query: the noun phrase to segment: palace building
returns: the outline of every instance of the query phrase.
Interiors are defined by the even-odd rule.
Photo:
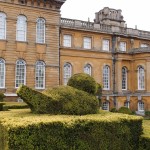
[[[66,85],[69,78],[74,74],[83,72],[88,74],[95,78],[95,80],[103,86],[102,97],[102,108],[105,110],[109,110],[114,107],[118,108],[125,106],[138,113],[139,114],[143,114],[145,110],[150,110],[150,32],[129,28],[126,25],[120,9],[117,10],[106,7],[95,14],[95,18],[93,22],[88,21],[74,20],[66,18],[61,18],[60,13],[60,8],[66,0],[1,0],[0,3],[0,92],[4,92],[7,97],[7,100],[19,101],[20,100],[15,93],[20,84],[24,84],[39,91],[60,85]]]

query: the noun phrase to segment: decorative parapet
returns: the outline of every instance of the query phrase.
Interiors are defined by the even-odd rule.
[[[63,4],[66,0],[0,0],[2,2],[11,3],[21,5],[23,5],[35,7],[49,9],[60,9]]]
[[[97,24],[93,22],[77,20],[69,19],[65,18],[61,18],[61,27],[63,27],[79,29],[89,30],[97,32],[102,32],[111,34],[113,33],[117,35],[123,35],[133,37],[137,37],[145,39],[150,39],[150,32],[146,31],[139,30],[137,29],[122,27],[110,25],[102,24]]]

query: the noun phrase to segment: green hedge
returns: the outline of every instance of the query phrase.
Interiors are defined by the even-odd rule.
[[[140,146],[139,150],[150,150],[150,137],[146,137],[142,136],[140,140]]]
[[[7,107],[9,109],[25,109],[30,107],[25,103],[23,102],[5,102],[4,108],[5,107]]]
[[[121,107],[120,109],[119,107],[118,113],[128,114],[132,114],[132,112],[129,108],[125,107]]]
[[[41,115],[31,114],[29,110],[13,110],[13,111],[0,114],[0,150],[5,150],[3,149],[12,150],[138,150],[139,146],[139,138],[142,132],[142,118],[129,115],[115,114],[108,114],[103,115],[99,114],[82,116],[78,116],[56,115],[55,116],[51,115]]]
[[[58,114],[64,114],[79,115],[92,114],[96,114],[98,111],[98,100],[95,96],[91,95],[86,92],[79,90],[69,86],[59,86],[59,87],[51,89],[49,89],[43,92],[45,94],[53,98],[53,100],[57,102],[58,103],[56,107],[55,105],[52,109],[56,110]]]
[[[95,82],[94,78],[87,74],[83,73],[77,73],[79,74],[74,74],[69,80],[67,84],[69,86],[73,87],[77,89],[82,90],[88,93],[92,94],[96,94],[97,90],[97,88],[99,89],[99,87],[97,87],[97,85],[96,80]]]
[[[150,120],[143,120],[143,127],[144,131],[143,129],[143,135],[141,136],[140,143],[140,150],[150,150]]]
[[[72,87],[66,86],[62,86],[44,91],[43,93],[38,92],[28,87],[23,85],[17,91],[18,96],[22,98],[29,106],[32,112],[36,113],[40,113],[59,114],[72,114],[77,115],[94,114],[98,112],[98,100],[95,96],[91,95],[86,92],[76,89]]]
[[[16,92],[18,96],[22,99],[23,99],[24,102],[28,104],[29,107],[33,113],[53,113],[53,110],[51,109],[52,103],[52,98],[43,94],[28,87],[24,85],[20,86],[17,90],[17,92]]]

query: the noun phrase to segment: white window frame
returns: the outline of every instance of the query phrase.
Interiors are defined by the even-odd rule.
[[[83,48],[86,49],[91,49],[92,47],[92,38],[90,37],[84,37],[83,40]]]
[[[107,65],[106,64],[103,68],[103,90],[110,90],[110,67]]]
[[[38,89],[45,89],[45,63],[42,61],[38,61],[36,62],[35,71],[35,88]],[[41,82],[43,85],[44,86],[40,86]]]
[[[102,50],[105,51],[110,51],[110,40],[106,39],[103,39],[102,46]]]
[[[0,39],[1,39],[5,40],[6,38],[6,14],[1,12],[0,13]]]
[[[0,59],[0,88],[5,88],[5,60],[4,59]]]
[[[143,43],[139,46],[142,48],[147,47],[149,47],[149,45],[145,43]]]
[[[122,90],[127,90],[127,68],[125,67],[122,68]],[[123,71],[124,70],[124,72]],[[124,74],[123,73],[124,73]]]
[[[126,51],[126,42],[120,42],[119,47],[120,47],[120,51],[126,52],[124,51]]]
[[[21,15],[20,14],[17,18],[17,22],[16,35],[16,40],[19,41],[25,42],[26,41],[27,27],[27,18],[25,16]]]
[[[102,109],[102,110],[109,111],[109,102],[103,102]]]
[[[138,101],[138,111],[140,112],[144,112],[144,104],[145,106],[144,102],[140,101]]]
[[[26,64],[24,60],[20,59],[21,60],[17,60],[16,64],[15,75],[15,88],[18,88],[21,84],[26,85]],[[21,72],[18,72],[18,70],[21,70]],[[21,80],[25,81],[23,82],[19,81]],[[23,77],[22,75],[23,73]],[[24,67],[21,67],[22,66]]]
[[[72,65],[69,63],[65,63],[63,69],[64,74],[63,75],[63,81],[64,85],[67,85],[67,83],[69,79],[72,75]]]
[[[131,102],[127,101],[125,103],[124,101],[124,106],[128,108],[130,108],[130,103]]]
[[[91,76],[92,74],[92,68],[90,64],[86,64],[84,67],[84,73],[85,73]]]
[[[141,66],[139,66],[138,69],[138,90],[145,90],[145,72],[143,67]]]
[[[72,36],[67,34],[63,35],[63,46],[66,47],[71,47],[72,43]]]
[[[39,18],[37,19],[36,28],[36,43],[44,44],[45,42],[45,19],[43,18]],[[42,25],[43,27],[44,28],[41,27]]]

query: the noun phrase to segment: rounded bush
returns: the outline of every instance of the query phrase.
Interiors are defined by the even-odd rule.
[[[125,107],[121,107],[118,111],[118,113],[131,114],[132,114],[132,112],[129,108]]]
[[[0,102],[4,102],[3,101],[5,97],[4,93],[0,93]]]
[[[97,85],[95,80],[90,75],[83,73],[77,73],[79,74],[74,74],[69,80],[67,84],[67,85],[75,88],[86,92],[91,94],[95,94],[97,91]]]
[[[112,112],[117,112],[117,109],[115,108],[113,108],[109,111]]]
[[[45,90],[43,93],[48,96],[52,97],[53,101],[53,104],[56,104],[52,106],[55,108],[49,108],[55,110],[55,113],[60,114],[78,115],[93,114],[99,113],[98,112],[98,99],[94,96],[85,92],[69,86],[61,86],[51,89]]]

